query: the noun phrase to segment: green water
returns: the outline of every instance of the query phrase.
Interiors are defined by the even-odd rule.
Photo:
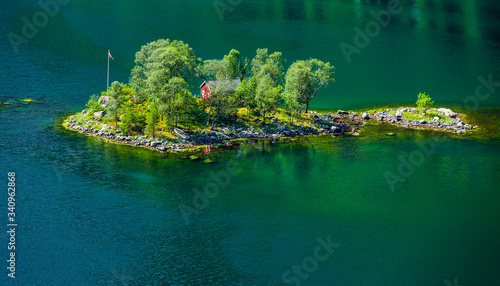
[[[371,13],[385,9],[389,1],[243,1],[219,18],[212,1],[122,1],[69,1],[16,54],[6,36],[11,32],[21,35],[24,16],[30,18],[41,9],[35,1],[4,2],[0,11],[2,22],[0,100],[11,104],[0,108],[0,143],[1,173],[17,172],[17,279],[8,278],[6,269],[0,280],[0,285],[299,285],[285,281],[282,276],[305,261],[310,273],[284,275],[303,285],[455,285],[494,285],[498,284],[500,224],[499,210],[500,164],[500,142],[483,134],[480,141],[382,126],[365,129],[358,138],[312,137],[306,140],[282,141],[277,144],[258,142],[206,156],[215,162],[208,164],[124,146],[118,146],[64,131],[57,125],[61,117],[82,109],[90,95],[106,88],[107,49],[112,52],[111,80],[127,81],[136,51],[147,42],[161,38],[179,39],[189,43],[202,59],[220,58],[234,47],[251,59],[258,47],[282,52],[287,62],[312,57],[331,62],[336,68],[336,82],[319,93],[310,108],[326,110],[364,108],[391,103],[414,103],[419,92],[429,93],[437,104],[488,114],[492,128],[498,132],[499,92],[495,86],[487,98],[475,95],[480,76],[500,81],[500,37],[497,1],[401,1],[402,10],[348,62],[339,45],[344,42],[353,45],[356,27],[362,29],[374,19]],[[339,244],[327,259],[310,268],[319,239],[329,238]],[[210,197],[200,201],[196,190],[203,192],[206,188]],[[36,99],[36,104],[17,104],[26,97]],[[0,245],[0,255],[7,260],[7,248]],[[7,246],[7,236],[0,234],[0,244]],[[388,173],[398,177],[399,181],[387,181]],[[193,213],[183,213],[180,208],[190,207]],[[228,165],[240,172],[228,173]],[[4,191],[0,203],[8,200]],[[395,136],[379,135],[395,131]],[[0,213],[6,219],[6,206]]]

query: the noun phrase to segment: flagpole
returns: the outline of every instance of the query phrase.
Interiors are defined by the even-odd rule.
[[[109,94],[109,68],[110,50],[108,50],[107,58],[108,60],[107,75],[107,97]]]

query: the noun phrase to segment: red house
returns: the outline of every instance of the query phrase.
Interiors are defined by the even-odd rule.
[[[225,80],[220,80],[204,81],[201,85],[200,87],[201,91],[201,100],[205,100],[211,97],[212,91],[216,89],[216,86],[220,84],[224,84],[224,88],[232,92],[234,92],[241,83],[241,79],[233,79],[231,80],[227,79]]]

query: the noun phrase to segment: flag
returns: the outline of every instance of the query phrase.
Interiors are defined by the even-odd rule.
[[[114,60],[114,59],[111,54],[109,50],[108,49],[108,54],[111,59]]]

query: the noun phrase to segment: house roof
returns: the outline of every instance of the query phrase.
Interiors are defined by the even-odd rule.
[[[235,79],[227,80],[229,79],[221,80],[216,80],[204,81],[200,87],[201,88],[206,84],[208,84],[208,88],[212,88],[218,85],[219,84],[223,84],[227,86],[228,90],[233,91],[235,91],[240,84],[241,84],[241,80],[238,78],[239,79]]]

